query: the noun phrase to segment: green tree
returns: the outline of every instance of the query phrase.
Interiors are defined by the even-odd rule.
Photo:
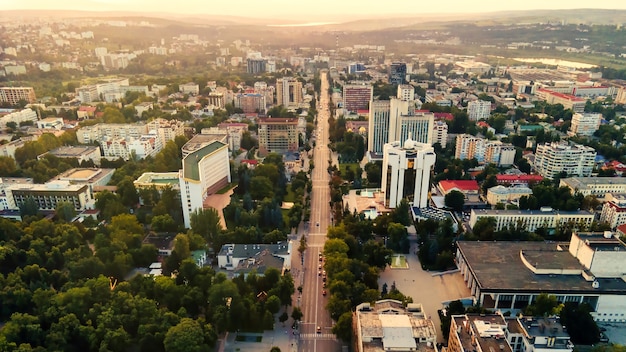
[[[465,197],[463,193],[454,189],[447,194],[445,195],[444,200],[446,206],[451,208],[455,210],[456,211],[462,211],[465,201]]]
[[[108,123],[123,123],[127,122],[123,114],[117,109],[112,107],[108,107],[104,109],[102,117],[103,122]]]
[[[280,310],[281,304],[280,298],[275,295],[272,295],[266,300],[265,305],[267,309],[270,313],[275,314]]]
[[[274,194],[274,187],[270,179],[264,176],[253,176],[250,180],[250,194],[253,200],[261,200],[265,198],[272,198]]]
[[[36,202],[34,198],[29,196],[24,201],[19,207],[20,212],[20,216],[23,218],[26,216],[34,216],[38,214],[39,210],[39,206],[37,202]]]
[[[534,300],[532,304],[526,307],[525,314],[528,314],[536,316],[546,316],[551,315],[556,313],[556,309],[559,304],[555,296],[544,293],[542,293]]]
[[[207,350],[208,345],[205,347],[202,328],[195,320],[188,318],[183,318],[179,323],[168,330],[166,334],[163,342],[166,352],[201,352]]]
[[[208,242],[212,242],[221,232],[222,228],[219,215],[217,210],[213,208],[196,209],[190,216],[190,224],[193,231],[203,237]]]
[[[332,331],[337,337],[348,343],[351,341],[352,335],[352,313],[348,311],[342,314],[339,318],[336,324],[333,326]]]
[[[74,204],[66,201],[65,202],[61,202],[57,203],[55,210],[56,217],[64,221],[69,222],[73,220],[76,215],[76,210],[75,212]]]
[[[171,232],[176,231],[177,227],[178,227],[173,218],[168,214],[158,215],[153,217],[151,221],[151,229],[156,232]]]
[[[301,321],[303,317],[303,315],[302,310],[298,307],[294,307],[292,311],[292,312],[291,316],[294,321]]]
[[[0,156],[0,177],[5,177],[13,175],[16,171],[17,169],[15,161],[13,158],[6,156]]]
[[[592,345],[598,342],[600,337],[600,332],[598,327],[590,313],[590,307],[587,303],[579,304],[572,302],[566,302],[560,312],[560,319],[563,326],[567,326],[567,330],[573,343],[580,345]]]

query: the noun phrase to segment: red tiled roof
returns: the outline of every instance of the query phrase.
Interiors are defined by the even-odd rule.
[[[626,234],[626,224],[623,224],[617,227],[617,232],[621,232],[622,234]]]
[[[95,112],[96,111],[96,107],[90,106],[80,106],[78,110],[79,111]]]
[[[439,112],[435,112],[434,115],[435,119],[439,120],[443,119],[444,120],[453,120],[454,118],[455,117],[451,114],[453,113]]]
[[[455,188],[461,191],[478,191],[479,187],[476,180],[443,180],[439,182],[439,187],[446,193]]]
[[[570,94],[565,94],[553,91],[546,89],[539,89],[539,91],[546,92],[551,95],[572,101],[585,101],[585,99],[581,98],[579,98]]]
[[[258,163],[258,161],[253,159],[245,159],[240,162],[252,165],[257,165]]]
[[[367,109],[357,109],[357,114],[361,115],[365,115],[369,114],[369,110]]]

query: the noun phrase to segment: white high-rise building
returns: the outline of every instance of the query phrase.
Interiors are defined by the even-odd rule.
[[[395,135],[390,135],[390,140],[407,140],[411,135],[416,142],[432,145],[433,139],[434,113],[430,112],[424,112],[420,111],[410,115],[400,115],[397,121],[395,131]]]
[[[590,176],[593,169],[595,158],[597,153],[593,148],[577,144],[569,145],[562,143],[547,143],[538,145],[535,155],[534,166],[535,170],[543,177],[551,179],[564,172],[568,176]]]
[[[468,117],[470,121],[477,121],[481,119],[485,119],[489,118],[491,110],[491,101],[475,100],[477,101],[472,101],[468,103],[467,109]]]
[[[482,138],[474,136],[467,134],[462,134],[457,136],[456,140],[455,159],[471,159],[475,158],[479,161],[484,160],[484,144],[485,140]]]
[[[484,163],[492,163],[498,166],[509,166],[514,164],[516,151],[515,147],[511,144],[505,143],[500,142],[502,141],[490,141],[486,143],[485,152]]]
[[[471,159],[475,158],[479,163],[492,163],[498,166],[509,166],[514,163],[516,151],[514,145],[507,143],[503,143],[499,141],[492,141],[467,134],[464,134],[457,136],[456,141],[455,158],[460,159]]]
[[[207,196],[215,193],[228,184],[231,180],[228,145],[221,140],[225,140],[226,136],[215,136],[215,138],[202,135],[197,135],[185,144],[182,149],[183,157],[182,168],[179,172],[180,193],[185,227],[190,228],[190,217],[192,213],[198,209],[202,209]]]
[[[601,123],[602,118],[602,114],[598,113],[576,113],[572,115],[571,125],[569,131],[569,135],[588,136],[592,136],[598,129]]]
[[[411,100],[415,100],[415,90],[413,86],[411,85],[405,84],[403,85],[398,85],[397,94],[397,98],[401,99],[402,100],[407,100],[407,101]]]
[[[295,78],[291,77],[278,78],[276,84],[277,104],[282,105],[286,108],[290,106],[298,106],[302,101],[302,83]]]
[[[435,163],[436,159],[436,155],[431,145],[414,141],[410,137],[402,144],[398,141],[384,145],[383,158],[382,189],[384,196],[384,205],[390,208],[394,208],[399,205],[403,198],[408,198],[413,201],[414,206],[421,208],[427,207],[428,203],[428,194],[430,187],[430,177],[431,169]]]

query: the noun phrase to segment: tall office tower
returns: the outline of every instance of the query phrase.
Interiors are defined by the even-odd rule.
[[[291,77],[283,77],[285,78],[278,79],[276,84],[277,104],[282,105],[286,107],[292,106],[293,107],[299,105],[302,101],[302,83],[295,78]]]
[[[247,61],[247,73],[250,74],[257,74],[262,73],[266,71],[266,60],[262,59],[248,58]]]
[[[390,114],[391,112],[389,100],[377,100],[370,103],[370,107],[368,123],[368,151],[376,153],[382,153],[384,144],[388,142],[388,138],[390,121]]]
[[[489,118],[491,110],[491,102],[487,101],[479,100],[475,100],[477,101],[472,101],[468,103],[467,111],[469,120],[472,121],[477,121],[481,119],[485,119]]]
[[[190,216],[195,210],[203,208],[203,203],[207,196],[215,193],[225,186],[231,181],[228,146],[224,141],[227,135],[217,136],[196,135],[182,147],[183,159],[182,164],[182,168],[179,172],[179,178],[181,201],[183,212],[184,224],[188,229],[190,226]]]
[[[343,89],[343,93],[344,109],[349,112],[356,112],[360,110],[369,110],[369,104],[372,99],[373,95],[373,86],[369,85],[344,85]]]
[[[432,145],[433,139],[434,113],[426,111],[418,111],[408,115],[400,115],[397,121],[395,131],[395,136],[390,136],[390,140],[405,140],[412,136],[414,141]]]
[[[389,67],[389,83],[396,85],[401,85],[406,83],[406,79],[407,69],[406,63],[394,62]]]
[[[552,179],[564,172],[568,176],[578,176],[585,177],[590,176],[593,169],[596,153],[595,149],[591,147],[576,144],[568,145],[564,143],[546,143],[537,145],[537,149],[535,154],[534,167],[537,172],[545,178]]]
[[[420,208],[425,208],[428,204],[428,197],[431,168],[435,165],[436,155],[431,145],[414,141],[410,137],[402,144],[398,141],[384,145],[383,159],[382,186],[384,197],[384,203],[386,207],[393,208],[397,207],[403,198],[408,198],[409,201],[413,201],[413,205]]]

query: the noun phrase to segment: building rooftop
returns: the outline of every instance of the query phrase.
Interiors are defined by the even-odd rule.
[[[277,244],[225,244],[222,246],[218,255],[226,255],[230,254],[233,258],[246,258],[251,257],[260,252],[266,250],[275,255],[285,255],[289,254],[289,245],[286,243],[281,243]]]
[[[457,189],[462,192],[474,191],[478,191],[479,187],[476,180],[443,180],[439,182],[439,187],[446,193],[454,189]]]
[[[49,153],[58,157],[63,158],[79,157],[86,154],[94,152],[101,152],[97,146],[63,146],[50,151]]]
[[[228,145],[218,140],[214,140],[210,142],[198,145],[192,145],[188,146],[189,142],[187,142],[183,148],[183,153],[185,153],[185,149],[187,146],[187,155],[183,159],[183,174],[184,178],[199,181],[200,179],[198,163],[204,158],[209,155]]]
[[[502,183],[506,183],[506,182],[510,183],[515,182],[539,182],[543,180],[543,177],[539,175],[515,175],[501,174],[497,174],[496,177],[497,182]]]
[[[626,178],[620,177],[571,177],[567,178],[561,179],[561,183],[562,182],[571,188],[581,190],[586,189],[590,186],[599,185],[626,185]]]
[[[193,136],[190,140],[183,145],[182,150],[184,156],[188,154],[196,151],[213,142],[217,141],[226,144],[227,136],[229,136],[225,133],[216,133],[214,134],[197,134]]]
[[[88,168],[87,168],[76,168],[65,171],[53,179],[68,181],[72,183],[95,183],[100,180],[107,177],[111,177],[115,170],[115,169]]]
[[[596,290],[592,286],[592,282],[586,280],[581,274],[537,274],[522,262],[522,256],[536,261],[530,265],[537,265],[539,269],[556,268],[560,267],[564,269],[578,267],[582,273],[583,268],[573,256],[563,254],[569,252],[565,249],[566,244],[561,244],[554,242],[506,242],[458,241],[457,245],[468,266],[475,276],[481,288],[496,292],[510,292],[515,290],[540,293],[547,292],[576,292],[583,293],[614,292],[626,294],[626,282],[620,278],[596,279],[601,285]]]
[[[509,210],[487,209],[472,209],[472,212],[475,212],[477,216],[485,216],[508,215],[522,215],[526,216],[535,215],[558,215],[556,214],[565,215],[594,215],[588,211],[583,210],[579,211],[568,211],[556,210],[549,207],[544,207],[539,210]]]
[[[511,348],[504,336],[504,328],[507,324],[503,317],[498,314],[483,314],[479,315],[470,314],[459,316],[453,316],[456,326],[460,328],[457,332],[464,351],[474,351],[478,349],[474,346],[477,344],[480,346],[480,350],[486,352],[512,352]],[[471,330],[475,333],[470,333]]]

